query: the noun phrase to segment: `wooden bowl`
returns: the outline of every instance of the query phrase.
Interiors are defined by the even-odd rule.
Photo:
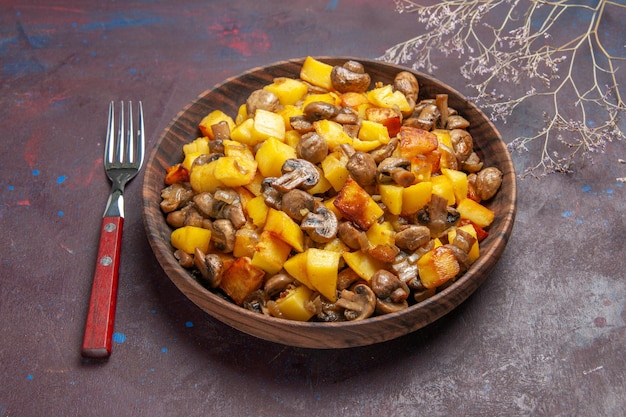
[[[251,92],[268,84],[276,77],[298,78],[303,59],[294,59],[250,70],[226,81],[203,93],[180,112],[162,134],[147,163],[143,188],[143,216],[148,239],[159,263],[172,281],[192,302],[215,318],[245,333],[267,340],[287,345],[311,348],[342,348],[368,345],[393,339],[426,326],[451,311],[470,296],[485,280],[503,252],[513,226],[516,207],[516,177],[511,157],[497,130],[484,114],[457,91],[427,75],[413,71],[420,83],[420,98],[434,98],[437,93],[448,93],[450,107],[457,109],[471,124],[469,130],[475,140],[475,148],[487,166],[497,166],[504,174],[501,189],[486,205],[496,212],[495,219],[489,229],[489,236],[481,243],[481,256],[462,277],[436,295],[403,311],[369,318],[361,321],[332,323],[290,321],[262,315],[242,308],[205,288],[176,262],[170,242],[171,231],[159,206],[161,190],[164,186],[165,168],[182,161],[182,145],[199,137],[198,122],[209,112],[218,109],[234,116],[240,104],[245,102]],[[341,65],[351,58],[362,63],[374,82],[392,83],[394,75],[407,68],[375,61],[350,57],[318,57],[317,59],[333,65]]]

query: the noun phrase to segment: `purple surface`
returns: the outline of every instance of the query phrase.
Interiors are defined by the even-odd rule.
[[[276,2],[216,1],[88,2],[0,2],[0,229],[0,367],[0,416],[144,416],[248,415],[271,416],[316,415],[400,416],[501,415],[621,415],[625,406],[626,346],[625,220],[624,187],[614,178],[625,175],[626,166],[616,163],[616,154],[625,157],[623,143],[610,143],[606,153],[573,174],[520,181],[517,223],[504,255],[486,283],[459,309],[426,328],[391,342],[362,348],[332,351],[290,348],[254,339],[213,320],[182,296],[159,267],[146,240],[140,212],[141,175],[128,186],[119,296],[112,358],[103,362],[81,360],[80,347],[97,247],[99,226],[109,186],[102,168],[102,148],[109,100],[143,100],[149,151],[175,114],[205,89],[248,68],[288,58],[310,55],[349,55],[375,59],[391,46],[415,35],[415,16],[396,14],[392,1],[338,0]],[[538,123],[531,112],[498,127],[506,138],[532,130]],[[465,83],[455,69],[435,75],[463,92]],[[531,153],[513,156],[520,168],[536,156]]]

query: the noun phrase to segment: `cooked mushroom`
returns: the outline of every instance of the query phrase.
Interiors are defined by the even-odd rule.
[[[377,168],[379,183],[384,184],[394,182],[401,186],[406,187],[410,186],[415,180],[415,176],[411,171],[411,163],[408,159],[393,157],[389,157],[380,162]]]
[[[331,72],[331,80],[333,88],[341,93],[352,92],[364,92],[369,88],[371,81],[371,77],[364,71],[364,67],[359,63],[355,61],[348,61],[342,66],[334,66]]]
[[[235,230],[231,221],[227,219],[218,219],[213,222],[212,229],[211,240],[214,244],[216,249],[220,251],[225,253],[229,253],[233,251],[235,243]]]
[[[330,119],[343,125],[358,125],[359,121],[360,121],[358,113],[350,107],[341,107],[335,115]]]
[[[213,139],[215,140],[210,140],[208,144],[210,153],[215,154],[221,156],[224,154],[225,150],[224,146],[223,141],[222,139]]]
[[[394,261],[391,265],[391,268],[398,278],[408,285],[408,287],[414,289],[421,289],[423,286],[418,276],[417,260],[420,258],[415,254],[409,255],[401,251],[396,257]]]
[[[344,124],[343,126],[343,130],[346,134],[352,138],[357,138],[361,127],[359,124]]]
[[[470,173],[475,173],[481,170],[483,166],[483,163],[475,152],[472,152],[469,156],[462,164],[462,169]]]
[[[251,118],[255,114],[257,109],[261,109],[266,110],[271,112],[275,112],[280,109],[280,102],[277,96],[272,92],[264,89],[260,89],[252,92],[248,98],[246,102],[246,107],[247,113]]]
[[[297,145],[296,150],[298,157],[306,160],[314,164],[321,163],[328,154],[328,144],[325,139],[315,132],[310,132],[301,136]]]
[[[342,221],[338,226],[337,234],[341,241],[351,248],[351,249],[358,250],[369,247],[368,239],[364,232],[358,229],[349,221]]]
[[[175,183],[165,188],[161,191],[161,196],[162,200],[160,204],[161,210],[165,213],[169,213],[181,207],[190,201],[194,193],[189,184],[187,183]]]
[[[195,265],[194,264],[194,260],[193,256],[189,254],[182,250],[179,249],[174,252],[174,256],[178,261],[179,265],[180,265],[185,268],[190,268]]]
[[[418,98],[419,90],[419,85],[418,81],[415,76],[411,73],[407,71],[401,71],[395,76],[393,85],[394,89],[403,93],[407,99],[409,99],[416,103]]]
[[[374,159],[377,164],[387,158],[391,157],[398,145],[399,141],[396,136],[390,140],[389,143],[382,147],[370,152]]]
[[[316,317],[318,321],[325,322],[338,322],[345,321],[346,319],[343,313],[344,311],[342,308],[337,306],[336,303],[331,302],[323,298],[318,296],[312,302],[316,308]]]
[[[222,260],[217,254],[204,254],[200,249],[196,248],[194,255],[194,263],[203,278],[211,288],[216,288],[220,285],[224,270],[224,265]]]
[[[267,302],[269,301],[269,298],[265,291],[259,289],[259,290],[254,291],[247,296],[243,303],[243,307],[251,311],[265,315],[269,315],[269,310],[267,306]]]
[[[466,119],[459,115],[450,115],[447,121],[446,128],[450,130],[457,129],[467,129],[470,125],[469,121],[466,120]]]
[[[450,138],[452,142],[454,150],[454,153],[459,162],[463,163],[470,155],[473,151],[473,139],[469,132],[465,130],[461,129],[455,129],[450,131]]]
[[[431,235],[434,238],[442,236],[446,230],[458,223],[460,216],[456,210],[447,206],[447,199],[436,194],[433,194],[429,203],[417,213],[417,219],[419,223],[426,226],[430,229]]]
[[[441,115],[438,107],[434,104],[427,104],[421,111],[417,119],[417,127],[428,131],[432,130],[435,126],[437,121]]]
[[[408,304],[407,299],[410,293],[408,286],[395,275],[388,271],[383,269],[376,272],[371,278],[370,283],[373,291],[377,298],[376,305],[376,312],[380,314],[385,314],[402,310],[408,308]]]
[[[282,166],[281,171],[283,174],[281,177],[277,178],[271,182],[272,187],[283,193],[296,188],[309,189],[316,185],[320,178],[320,174],[315,165],[308,161],[303,159],[292,159],[287,160]]]
[[[360,280],[361,278],[353,269],[349,268],[344,268],[338,273],[337,280],[337,291],[341,291],[350,287],[356,282]]]
[[[269,278],[265,283],[263,288],[268,297],[273,298],[282,292],[286,290],[288,286],[294,283],[294,278],[289,275],[285,273],[279,273]]]
[[[436,105],[438,109],[440,114],[439,120],[439,124],[443,129],[447,126],[449,114],[448,107],[448,94],[436,94]]]
[[[395,234],[395,244],[400,248],[412,252],[430,241],[430,230],[428,227],[420,225],[408,225]]]
[[[313,123],[307,119],[303,114],[299,116],[291,116],[289,120],[291,128],[301,134],[312,132],[315,130]]]
[[[373,156],[364,152],[357,151],[352,154],[346,164],[346,167],[352,177],[360,186],[365,187],[372,185],[376,182],[377,166]]]
[[[261,186],[261,190],[264,201],[267,206],[281,211],[282,197],[282,193],[272,186],[273,182],[278,178],[268,177],[263,180]]]
[[[193,226],[211,229],[212,221],[205,217],[196,209],[194,205],[187,205],[181,209],[168,214],[165,221],[171,226],[176,228],[184,226]]]
[[[304,230],[313,241],[319,243],[325,243],[335,238],[338,230],[338,222],[334,213],[323,205],[319,204],[314,212],[310,212],[304,216],[300,225],[302,230]]]
[[[494,196],[500,187],[502,182],[502,173],[497,167],[489,167],[483,169],[477,173],[476,182],[476,190],[478,197],[482,200],[488,200]]]
[[[220,121],[220,122],[211,126],[211,130],[212,130],[214,136],[214,140],[226,140],[230,139],[230,125],[225,121]]]
[[[307,104],[303,110],[303,114],[307,120],[312,122],[321,120],[326,119],[331,119],[337,114],[338,110],[333,104],[327,102],[321,101],[314,101]]]
[[[361,283],[354,286],[352,290],[342,290],[340,294],[340,298],[336,301],[336,305],[344,309],[344,316],[350,321],[361,320],[370,317],[374,312],[376,304],[376,296],[370,287],[363,283]]]
[[[455,238],[451,244],[457,247],[467,253],[469,253],[473,245],[476,241],[476,238],[469,233],[464,230],[460,228],[457,228]]]
[[[305,191],[297,189],[295,189],[283,194],[281,202],[281,209],[297,222],[300,223],[306,215],[314,211],[315,209],[315,200],[312,195]]]
[[[215,218],[224,218],[230,220],[234,227],[238,229],[246,223],[246,219],[241,202],[241,199],[239,195],[235,190],[228,188],[218,188],[214,194],[214,200],[223,204],[216,214]]]
[[[237,230],[246,223],[246,220],[238,193],[234,190],[230,189],[218,188],[214,194],[207,192],[196,194],[193,199],[194,204],[203,215],[215,219],[229,219]]]

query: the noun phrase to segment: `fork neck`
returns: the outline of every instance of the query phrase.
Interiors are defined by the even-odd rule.
[[[123,191],[124,187],[118,185],[114,186],[109,195],[107,203],[103,217],[120,217],[124,218],[124,200]]]

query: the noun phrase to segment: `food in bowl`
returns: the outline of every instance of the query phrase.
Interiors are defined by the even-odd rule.
[[[411,72],[399,71],[392,84],[373,83],[361,63],[351,60],[333,66],[308,56],[303,62],[299,78],[280,77],[250,94],[234,116],[219,110],[212,111],[199,122],[199,138],[183,145],[181,162],[168,167],[160,206],[172,230],[171,241],[177,261],[207,287],[226,296],[236,304],[259,313],[297,321],[353,321],[400,311],[428,299],[459,278],[480,255],[480,241],[485,238],[496,213],[481,203],[497,194],[503,175],[497,167],[485,167],[473,147],[468,121],[448,104],[446,93],[418,101],[419,82]]]

